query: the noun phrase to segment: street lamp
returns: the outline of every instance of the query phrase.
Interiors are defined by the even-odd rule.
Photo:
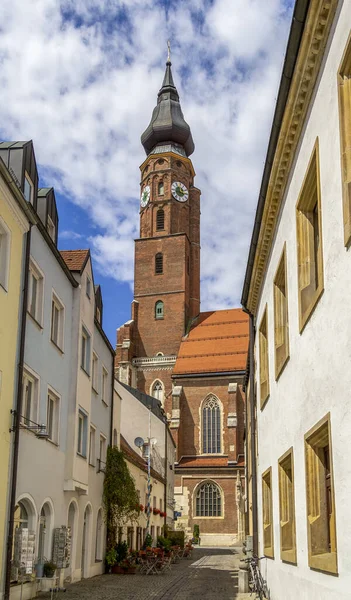
[[[46,429],[46,424],[39,424],[33,421],[22,415],[19,415],[15,409],[10,411],[13,416],[13,424],[9,431],[10,433],[15,431],[17,427],[20,429],[25,429],[31,431],[33,431],[38,439],[49,439],[49,434]]]

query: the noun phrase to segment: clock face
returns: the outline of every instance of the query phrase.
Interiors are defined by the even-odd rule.
[[[141,195],[140,203],[143,208],[148,204],[150,197],[150,185],[149,187],[148,185],[144,187],[142,192]]]
[[[179,182],[173,182],[172,187],[171,185],[172,194],[175,199],[180,202],[184,202],[188,201],[189,193],[186,187],[183,183]]]

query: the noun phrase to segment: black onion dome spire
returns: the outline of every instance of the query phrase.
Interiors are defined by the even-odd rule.
[[[171,68],[171,62],[169,57],[166,64],[166,70],[162,86],[158,94],[157,104],[153,111],[152,117],[150,123],[144,132],[141,137],[141,141],[147,155],[151,153],[158,153],[171,150],[183,155],[190,156],[193,152],[195,148],[190,128],[184,119],[179,100],[179,96],[173,80]]]

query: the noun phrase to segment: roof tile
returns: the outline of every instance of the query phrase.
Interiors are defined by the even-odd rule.
[[[82,249],[78,250],[69,250],[59,251],[70,271],[81,271],[84,266],[89,254],[89,249]]]

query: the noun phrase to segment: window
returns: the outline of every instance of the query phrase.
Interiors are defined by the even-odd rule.
[[[337,557],[334,490],[333,479],[331,444],[330,419],[329,414],[310,431],[305,435],[305,453],[307,500],[308,546],[309,566],[326,572],[337,573]]]
[[[262,499],[263,521],[263,535],[264,555],[268,557],[274,558],[273,526],[272,494],[272,470],[271,467],[262,475]]]
[[[89,299],[91,298],[91,280],[88,275],[86,278],[86,294]]]
[[[106,438],[102,435],[100,435],[100,439],[99,456],[100,462],[106,463]]]
[[[269,371],[268,348],[268,334],[267,311],[267,307],[266,307],[263,315],[259,329],[259,345],[260,367],[260,405],[262,409],[269,395]]]
[[[158,319],[163,319],[164,317],[164,303],[161,301],[157,301],[155,305],[155,318]]]
[[[103,522],[102,509],[100,508],[98,512],[97,518],[96,531],[96,538],[95,557],[95,561],[100,563],[103,559]]]
[[[164,185],[163,181],[160,181],[158,184],[158,194],[160,195],[164,195]]]
[[[281,555],[281,559],[287,562],[296,563],[296,539],[295,516],[294,485],[293,451],[291,447],[280,459],[278,464],[279,474],[279,497],[280,519],[280,533]]]
[[[155,256],[155,274],[163,274],[163,254],[161,253],[157,253]]]
[[[114,429],[113,434],[113,446],[117,446],[118,444],[118,438],[117,431],[118,430]],[[140,491],[139,494],[140,496]]]
[[[86,413],[81,409],[79,409],[78,414],[78,436],[77,453],[86,459],[87,453],[87,434],[88,418]]]
[[[274,279],[274,329],[275,351],[275,369],[276,379],[279,376],[289,356],[289,339],[288,316],[287,287],[286,262],[286,250],[285,247]]]
[[[52,298],[52,303],[51,326],[51,341],[58,347],[63,350],[64,324],[64,306],[54,292]]]
[[[56,242],[56,229],[55,225],[50,216],[51,215],[48,215],[47,220],[47,230],[49,234],[49,235],[53,241],[54,242]]]
[[[43,281],[44,283],[43,275],[36,263],[31,258],[29,267],[28,298],[28,311],[38,324],[42,324],[43,316],[42,317],[43,307]]]
[[[95,466],[96,454],[96,432],[95,427],[91,426],[90,425],[89,444],[89,464],[93,466]]]
[[[219,487],[215,483],[211,482],[206,482],[201,484],[197,491],[196,496],[196,517],[218,517],[222,516],[221,499],[221,493]]]
[[[89,334],[83,325],[82,329],[81,348],[81,366],[85,372],[89,375],[90,373],[90,345],[91,339]]]
[[[32,204],[33,204],[34,196],[34,187],[33,183],[31,179],[27,173],[25,173],[24,188],[24,196],[26,200]]]
[[[49,389],[47,399],[47,424],[46,428],[49,436],[49,440],[58,445],[59,439],[59,426],[60,404],[60,398],[51,390]]]
[[[299,310],[300,332],[302,331],[323,291],[323,268],[321,222],[321,207],[319,177],[318,139],[317,139],[296,208],[297,233],[298,275],[299,301]]]
[[[10,256],[11,236],[10,231],[5,223],[0,216],[0,284],[7,292],[8,286],[8,280],[9,266]]]
[[[165,219],[164,211],[163,209],[159,209],[156,214],[156,229],[159,230],[164,230],[164,217]]]
[[[350,128],[351,116],[351,37],[349,37],[348,44],[341,63],[338,76],[339,100],[339,115],[341,142],[341,162],[342,166],[343,206],[344,234],[344,242],[346,246],[350,246],[351,236],[351,132]]]
[[[39,380],[31,373],[24,369],[23,377],[22,390],[22,406],[21,410],[22,418],[22,424],[29,426],[37,421],[38,402],[39,390]]]
[[[98,357],[93,351],[92,362],[92,386],[95,391],[98,392]]]
[[[202,449],[203,453],[215,454],[221,452],[221,412],[218,400],[215,396],[211,395],[204,401],[202,409]]]
[[[103,366],[102,371],[102,387],[101,396],[103,401],[107,404],[107,399],[108,395],[107,391],[108,383],[108,372]]]
[[[162,403],[163,403],[164,394],[163,391],[163,386],[161,382],[157,380],[157,382],[156,380],[152,386],[152,388],[151,395]]]

